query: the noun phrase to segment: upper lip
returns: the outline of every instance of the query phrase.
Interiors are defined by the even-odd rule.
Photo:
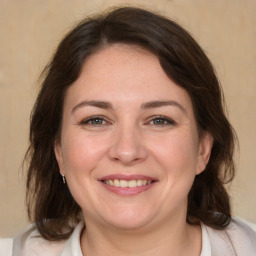
[[[101,181],[104,180],[116,180],[114,179],[123,180],[128,180],[126,181],[133,180],[145,180],[150,181],[154,181],[158,180],[154,178],[149,176],[141,175],[137,174],[133,175],[121,174],[112,174],[110,175],[109,175],[102,177],[99,179],[97,179]]]

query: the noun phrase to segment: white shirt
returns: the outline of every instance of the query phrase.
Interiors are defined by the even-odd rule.
[[[66,244],[65,248],[64,249],[63,254],[60,255],[62,256],[66,256],[70,255],[75,256],[83,256],[82,253],[80,243],[81,232],[82,232],[84,226],[80,223],[76,228],[73,233],[70,239],[70,243]],[[211,256],[211,248],[209,236],[204,224],[201,224],[202,234],[202,248],[200,256]]]
[[[13,248],[13,239],[0,239],[0,256],[23,256],[27,255],[32,256],[36,255],[37,256],[83,256],[82,253],[80,243],[81,231],[82,233],[85,224],[81,221],[75,229],[69,239],[63,242],[50,242],[45,240],[38,236],[38,232],[33,225],[29,225],[29,227],[22,233],[24,234],[28,233],[25,239],[25,244],[24,239],[20,246],[17,246],[20,248],[12,252]],[[211,247],[209,238],[208,233],[206,229],[204,224],[201,224],[202,230],[202,250],[200,256],[211,256]],[[20,247],[24,247],[26,248],[21,250]]]
[[[84,223],[80,222],[76,227],[69,239],[59,242],[54,242],[46,240],[41,237],[33,224],[28,226],[22,233],[13,239],[0,239],[0,256],[75,256],[83,256],[81,250],[80,241],[81,233],[84,227]],[[202,237],[202,248],[200,256],[220,256],[218,255],[233,256],[235,255],[240,256],[256,256],[256,233],[248,226],[243,222],[235,218],[234,219],[226,230],[216,230],[201,223]],[[250,225],[253,229],[256,226]]]
[[[82,232],[84,226],[83,223],[80,223],[76,228],[73,233],[69,240],[66,244],[63,253],[62,252],[61,256],[83,256],[82,253],[80,243],[81,232]],[[209,236],[204,224],[201,224],[202,232],[202,250],[200,256],[211,256],[211,248]]]
[[[213,255],[211,253],[211,245],[209,236],[206,228],[204,224],[202,223],[201,222],[202,236],[202,248],[200,256],[209,256]]]

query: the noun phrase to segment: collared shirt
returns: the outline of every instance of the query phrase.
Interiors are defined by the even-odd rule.
[[[80,243],[80,237],[84,226],[80,223],[74,231],[72,235],[66,245],[61,255],[62,256],[83,256],[82,253]],[[202,234],[202,248],[200,256],[211,256],[211,248],[209,236],[206,228],[204,224],[201,224]]]
[[[58,242],[49,241],[42,238],[33,224],[29,225],[22,233],[13,239],[0,239],[0,256],[78,256],[83,256],[81,251],[80,240],[81,234],[84,228],[84,223],[82,222],[77,225],[70,238],[64,241]],[[202,237],[202,248],[200,256],[220,256],[218,255],[233,256],[235,255],[240,256],[256,256],[256,233],[248,226],[243,222],[235,218],[234,218],[229,227],[223,230],[216,230],[201,223]],[[251,228],[256,228],[252,224]]]
[[[81,233],[84,227],[83,223],[80,223],[76,228],[73,233],[72,235],[65,245],[64,249],[61,255],[59,256],[83,256],[82,253],[81,249],[80,242]],[[202,232],[202,250],[200,256],[211,256],[211,248],[209,236],[206,228],[204,224],[201,224]]]
[[[0,256],[23,256],[27,255],[34,256],[83,256],[80,244],[80,240],[81,234],[84,228],[84,223],[82,222],[77,225],[70,238],[65,241],[61,242],[51,242],[44,239],[40,236],[34,225],[30,225],[23,231],[21,235],[14,239],[0,239]],[[209,238],[207,230],[202,223],[202,251],[200,256],[211,256],[211,247]],[[17,243],[14,249],[13,243]]]
[[[211,253],[211,245],[210,240],[207,229],[206,228],[204,224],[202,223],[201,222],[202,236],[202,248],[200,256],[212,256]]]

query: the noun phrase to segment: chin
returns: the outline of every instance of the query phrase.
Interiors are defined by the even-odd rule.
[[[133,218],[130,219],[124,218],[120,219],[116,219],[112,221],[108,221],[108,224],[117,229],[122,230],[129,231],[138,230],[142,229],[147,226],[148,223],[150,223],[150,221],[143,219],[145,220],[136,220]]]
[[[133,230],[140,229],[150,224],[154,217],[152,210],[150,214],[148,214],[146,210],[141,208],[139,209],[132,209],[128,208],[130,209],[122,209],[120,212],[120,209],[107,216],[102,216],[104,219],[105,223],[119,229],[128,230]]]

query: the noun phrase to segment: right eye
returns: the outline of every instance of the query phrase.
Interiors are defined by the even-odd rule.
[[[92,126],[103,126],[109,124],[109,122],[107,122],[104,118],[97,116],[93,116],[95,117],[89,117],[85,119],[80,122],[81,125]]]

